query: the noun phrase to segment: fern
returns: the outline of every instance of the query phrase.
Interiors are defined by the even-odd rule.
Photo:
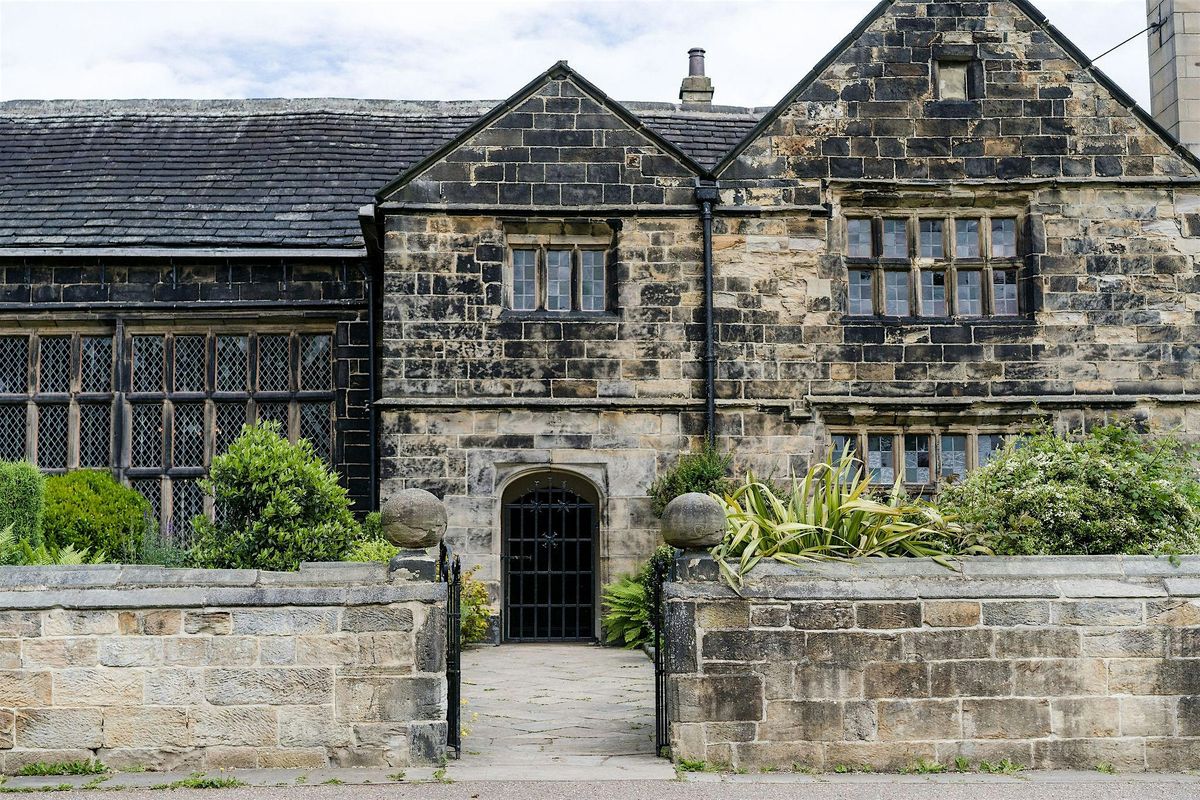
[[[77,549],[70,545],[60,548],[49,547],[43,543],[33,547],[26,541],[17,541],[11,525],[0,531],[0,566],[72,566],[93,563],[101,563],[105,560],[102,552],[92,555],[85,549]]]
[[[603,602],[607,609],[603,619],[606,643],[612,645],[620,645],[627,648],[635,648],[654,639],[650,616],[650,605],[647,595],[647,587],[633,578],[625,577],[604,587],[603,594]]]

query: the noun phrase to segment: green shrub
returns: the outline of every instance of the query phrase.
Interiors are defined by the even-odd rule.
[[[14,537],[35,547],[41,543],[45,495],[45,479],[38,469],[28,462],[0,462],[0,530],[11,526]]]
[[[296,570],[303,561],[338,561],[345,557],[353,543],[360,538],[360,527],[350,511],[346,492],[335,475],[313,451],[311,443],[303,438],[294,445],[281,436],[277,422],[245,427],[225,453],[214,458],[209,477],[200,483],[205,492],[215,497],[218,515],[215,523],[200,515],[193,520],[196,536],[191,556],[198,566],[220,568],[253,568],[269,570]]]
[[[463,641],[468,643],[485,641],[490,625],[491,608],[486,585],[473,577],[480,567],[476,566],[461,574],[461,591],[460,618]]]
[[[711,550],[724,578],[733,588],[740,588],[745,574],[765,558],[788,564],[873,557],[931,557],[946,565],[950,555],[983,554],[991,552],[979,539],[966,535],[962,528],[928,502],[905,498],[898,482],[886,498],[872,499],[869,478],[850,454],[843,454],[835,461],[815,463],[800,480],[793,476],[790,493],[781,497],[773,487],[748,476],[744,484],[725,497],[717,497],[725,509],[728,525],[725,540]]]
[[[61,549],[48,547],[44,542],[34,547],[29,542],[16,538],[11,525],[0,530],[0,566],[30,566],[77,565],[87,563],[96,563],[103,560],[102,556],[92,556],[87,550],[79,551],[69,545]]]
[[[635,648],[654,641],[654,636],[652,619],[655,575],[667,576],[670,564],[674,560],[677,551],[672,547],[664,545],[657,548],[634,576],[621,578],[603,587],[602,599],[605,610],[603,617],[605,640],[606,644]]]
[[[1167,554],[1200,552],[1200,487],[1191,451],[1174,438],[1143,435],[1125,426],[1107,426],[1080,437],[1065,438],[1044,427],[1007,444],[990,462],[944,492],[940,501],[970,531],[991,541],[996,553],[1011,555],[1098,554]]]
[[[399,552],[399,548],[382,539],[372,539],[364,538],[356,541],[350,546],[342,560],[350,562],[390,562]]]
[[[151,523],[152,512],[149,503],[137,492],[117,482],[108,471],[97,470],[79,470],[46,479],[46,504],[43,525],[44,539],[49,548],[71,547],[104,554],[106,558],[126,563],[138,560]]]
[[[660,516],[670,501],[681,495],[691,492],[725,494],[732,488],[733,483],[729,476],[733,456],[721,453],[707,443],[700,451],[681,455],[675,464],[656,479],[650,487],[650,493],[654,513]]]

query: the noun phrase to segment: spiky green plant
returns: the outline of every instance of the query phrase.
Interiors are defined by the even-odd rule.
[[[648,587],[635,578],[623,577],[618,580],[605,586],[603,590],[603,601],[606,611],[603,618],[606,644],[619,645],[628,648],[636,648],[653,639],[653,630],[650,617],[650,605],[647,595]]]
[[[887,496],[877,500],[870,495],[871,483],[862,465],[846,452],[835,460],[813,464],[802,477],[792,476],[789,493],[784,494],[749,474],[742,486],[725,496],[712,495],[724,506],[728,525],[725,539],[711,551],[727,583],[739,590],[746,574],[765,558],[793,565],[808,561],[836,561],[875,557],[930,557],[948,567],[950,556],[991,553],[984,543],[964,535],[962,528],[930,502],[907,499],[898,481]]]

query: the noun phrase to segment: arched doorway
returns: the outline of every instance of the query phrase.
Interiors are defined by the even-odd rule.
[[[555,472],[542,472],[518,479],[506,489],[502,501],[502,544],[503,635],[507,642],[551,642],[588,641],[596,639],[597,571],[599,520],[599,497],[594,487],[582,478]]]

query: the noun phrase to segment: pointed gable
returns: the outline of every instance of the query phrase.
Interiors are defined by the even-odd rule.
[[[1172,176],[1200,175],[1200,163],[1096,68],[1026,0],[993,0],[989,2],[918,2],[914,0],[883,0],[714,170],[723,182],[752,181],[766,178],[924,180],[1002,179],[1053,177]],[[969,63],[969,99],[939,99],[936,85],[938,63]]]
[[[692,204],[694,180],[703,170],[692,159],[641,122],[637,117],[572,70],[561,61],[450,142],[380,191],[377,196],[381,202],[426,205],[469,205],[527,207],[564,207]]]

